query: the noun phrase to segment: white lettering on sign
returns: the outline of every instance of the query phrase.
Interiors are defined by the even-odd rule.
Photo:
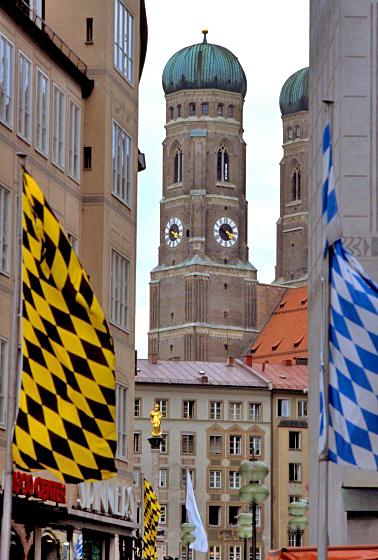
[[[83,482],[78,485],[79,491],[79,496],[81,508],[99,512],[108,513],[126,518],[132,521],[136,522],[136,505],[133,488],[122,485],[118,485],[113,481],[103,481],[99,482]]]

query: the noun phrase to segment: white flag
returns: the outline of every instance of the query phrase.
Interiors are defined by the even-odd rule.
[[[208,543],[206,534],[200,517],[196,503],[191,479],[190,474],[188,468],[186,472],[187,474],[186,478],[187,486],[186,499],[186,503],[187,517],[189,522],[195,525],[196,529],[191,533],[197,538],[193,543],[188,546],[192,549],[202,552],[208,552]]]

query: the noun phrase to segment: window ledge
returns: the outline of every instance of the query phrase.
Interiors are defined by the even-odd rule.
[[[129,209],[131,210],[132,208],[131,204],[128,202],[122,199],[122,198],[112,191],[112,196],[118,200],[121,203]]]
[[[108,322],[113,326],[126,333],[126,334],[130,334],[130,332],[127,327],[123,327],[113,321],[114,320],[108,319]]]
[[[296,200],[292,201],[288,203],[286,203],[285,207],[290,207],[301,204],[302,202],[301,198]]]
[[[217,180],[216,182],[216,186],[218,187],[222,187],[226,188],[235,189],[236,187],[236,185],[230,182],[225,182]]]
[[[183,186],[182,180],[181,182],[174,183],[168,186],[167,187],[168,191],[169,190],[173,189],[178,188]]]

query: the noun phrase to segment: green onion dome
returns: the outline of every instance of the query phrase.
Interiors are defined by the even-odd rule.
[[[203,42],[182,49],[173,55],[167,63],[163,71],[162,82],[165,95],[183,90],[200,89],[216,89],[238,93],[245,97],[247,86],[247,82],[245,74],[236,56],[224,47],[207,43],[206,36],[208,30],[203,30],[204,36]]]
[[[282,88],[279,99],[281,114],[283,116],[301,111],[308,111],[308,66],[294,73],[287,79]]]

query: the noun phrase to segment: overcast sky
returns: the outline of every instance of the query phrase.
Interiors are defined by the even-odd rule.
[[[244,107],[244,138],[247,144],[247,176],[246,193],[249,204],[248,229],[249,261],[258,269],[258,281],[271,282],[274,278],[276,242],[276,222],[279,216],[279,163],[282,156],[282,124],[278,101],[281,88],[288,77],[296,71],[308,65],[308,0],[232,0],[192,0],[188,2],[177,0],[145,0],[148,24],[148,44],[146,61],[140,85],[139,126],[139,149],[146,154],[147,169],[138,175],[138,221],[136,303],[136,347],[139,358],[147,358],[147,334],[149,326],[149,286],[150,272],[158,263],[160,200],[162,196],[162,143],[165,137],[165,102],[161,79],[165,64],[173,54],[182,48],[202,41],[202,28],[208,28],[207,42],[225,46],[238,57],[247,77],[247,91]]]

